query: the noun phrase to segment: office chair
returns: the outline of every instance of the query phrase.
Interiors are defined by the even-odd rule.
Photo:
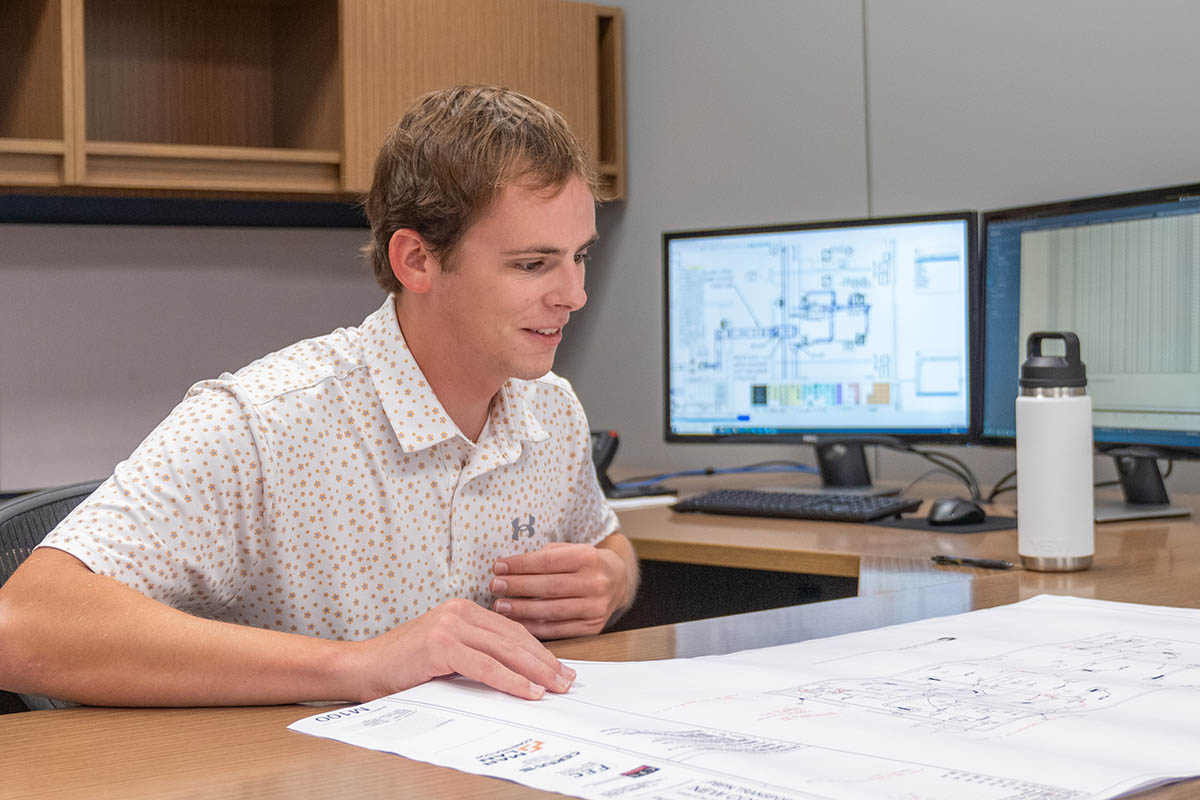
[[[91,481],[34,492],[0,504],[0,586],[5,582],[52,528],[96,489],[102,481]],[[0,690],[0,714],[30,710],[17,694]]]

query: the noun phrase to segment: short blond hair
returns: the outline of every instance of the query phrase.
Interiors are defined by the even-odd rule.
[[[596,198],[600,190],[586,153],[559,113],[542,103],[512,90],[472,84],[431,92],[418,99],[391,130],[375,162],[373,182],[362,202],[372,230],[372,240],[364,249],[381,287],[392,293],[403,290],[392,271],[389,259],[389,241],[396,230],[411,229],[419,233],[444,266],[450,270],[455,250],[468,228],[495,200],[505,186],[518,181],[535,189],[560,188],[576,175],[585,180]]]

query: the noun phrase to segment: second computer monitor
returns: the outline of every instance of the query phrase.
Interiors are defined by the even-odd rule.
[[[981,434],[984,442],[1011,446],[1015,440],[1015,409],[1019,372],[1028,334],[1037,330],[1071,331],[1078,335],[1092,399],[1095,437],[1098,448],[1113,455],[1125,494],[1125,503],[1097,503],[1098,520],[1187,513],[1186,507],[1171,507],[1155,458],[1200,458],[1200,185],[1188,185],[991,211],[983,216],[985,248],[984,267],[986,290]]]
[[[675,442],[791,442],[817,444],[825,483],[856,487],[869,482],[860,445],[881,436],[943,441],[965,440],[971,428],[975,213],[961,212],[916,216],[664,233],[666,360],[665,438]],[[848,453],[853,457],[844,464],[826,464],[825,459]]]

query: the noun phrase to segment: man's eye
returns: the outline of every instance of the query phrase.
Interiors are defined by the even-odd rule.
[[[590,261],[591,257],[589,253],[584,252],[576,254],[575,258],[575,262],[582,264]]]
[[[518,268],[523,271],[530,272],[537,271],[544,265],[544,261],[538,260],[539,261],[525,262],[518,264]]]

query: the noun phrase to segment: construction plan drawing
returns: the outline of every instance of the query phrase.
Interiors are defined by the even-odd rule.
[[[1006,606],[769,648],[708,657],[642,662],[569,662],[579,674],[569,693],[522,701],[461,678],[437,680],[366,704],[319,713],[290,725],[292,730],[583,798],[778,800],[809,798],[924,800],[1067,800],[1115,797],[1200,773],[1200,611],[1043,595]]]
[[[668,364],[672,418],[678,434],[782,432],[874,427],[927,427],[967,408],[969,346],[967,244],[961,222],[942,221],[929,223],[856,226],[836,229],[746,233],[672,240],[670,252],[668,334]]]

